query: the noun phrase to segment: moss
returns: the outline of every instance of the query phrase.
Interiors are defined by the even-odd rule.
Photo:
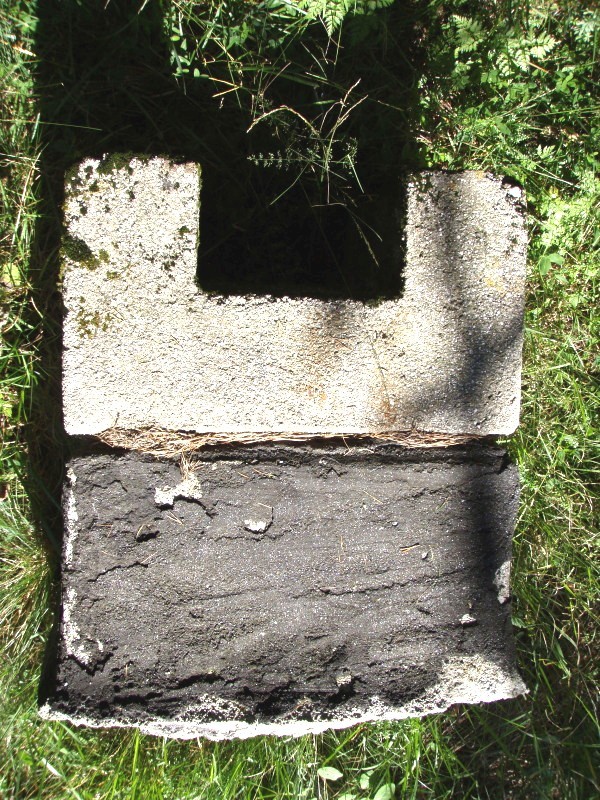
[[[109,261],[109,255],[107,251],[103,249],[100,249],[98,253],[98,258],[101,262],[108,263]]]
[[[189,227],[184,225],[185,226],[180,227],[178,232],[180,237],[182,237],[187,234],[191,232],[190,231]]]
[[[65,170],[65,181],[76,181],[79,177],[79,169],[80,163],[75,163]]]
[[[117,271],[109,270],[106,275],[107,280],[115,280],[121,278],[121,273]]]
[[[70,261],[78,263],[79,265],[91,270],[97,269],[100,264],[100,260],[95,256],[85,241],[76,237],[67,234],[63,239],[62,244],[62,252]]]
[[[87,189],[91,192],[98,192],[99,190],[99,185],[97,180],[94,180]]]
[[[124,153],[117,153],[106,156],[99,164],[97,168],[98,174],[105,175],[111,174],[113,172],[126,169],[129,174],[133,174],[133,169],[130,164],[134,154],[130,152]]]
[[[77,162],[70,167],[65,172],[65,184],[68,189],[72,190],[80,188],[84,186],[86,180],[88,180],[93,176],[94,168],[90,163],[83,168],[83,177],[80,172],[81,168],[81,162]],[[97,182],[95,182],[96,186],[97,191]]]
[[[388,298],[385,296],[380,296],[375,298],[369,298],[363,301],[365,306],[371,308],[376,308],[383,304]],[[377,336],[374,337],[377,338]],[[386,337],[381,337],[384,338]]]
[[[134,158],[141,161],[149,161],[153,156],[145,154],[140,154],[132,152],[126,152],[122,153],[116,153],[106,156],[100,163],[97,168],[97,173],[107,175],[117,171],[126,170],[129,175],[133,174],[133,168],[130,163]]]
[[[65,184],[69,189],[76,188],[82,185],[82,180],[79,174],[80,162],[74,164],[69,168],[65,172]]]
[[[112,318],[110,314],[101,315],[99,311],[91,312],[81,309],[77,312],[76,319],[76,323],[78,332],[81,337],[92,338],[100,330],[107,331]]]

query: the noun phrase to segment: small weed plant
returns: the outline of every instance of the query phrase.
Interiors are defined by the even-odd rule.
[[[8,0],[0,8],[0,188],[1,432],[0,501],[0,796],[7,798],[250,800],[396,800],[408,798],[503,798],[585,800],[600,795],[598,697],[600,577],[597,516],[599,457],[597,415],[600,240],[600,103],[598,99],[600,12],[593,0],[229,0],[92,3]],[[376,274],[389,238],[385,213],[403,171],[477,169],[508,176],[526,189],[530,234],[521,427],[508,446],[520,469],[522,488],[513,564],[513,615],[521,670],[531,693],[523,699],[476,708],[457,707],[432,718],[366,726],[295,740],[258,739],[234,743],[174,742],[121,731],[93,731],[39,720],[36,711],[36,690],[56,602],[60,523],[60,467],[69,452],[60,427],[60,304],[57,292],[63,172],[78,158],[113,151],[168,153],[202,162],[206,190],[218,195],[229,184],[239,226],[258,232],[258,208],[278,237],[311,240],[310,225],[331,222],[320,209],[332,206],[344,236],[314,240],[338,256],[353,228]],[[243,239],[219,221],[220,206],[201,234],[224,264],[224,240],[238,260]],[[272,263],[281,264],[283,254],[265,233],[258,255],[273,247]],[[260,279],[276,283],[275,271]]]

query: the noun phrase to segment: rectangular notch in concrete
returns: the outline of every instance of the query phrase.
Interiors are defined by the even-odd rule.
[[[392,187],[379,186],[375,197],[366,189],[349,203],[327,202],[328,189],[317,182],[295,182],[286,171],[270,170],[247,161],[235,184],[223,180],[222,169],[203,168],[202,211],[200,219],[200,247],[198,267],[198,284],[202,290],[224,295],[267,294],[277,297],[314,298],[325,300],[357,300],[372,302],[402,297],[405,255],[403,239],[404,187],[387,179]]]
[[[88,159],[66,180],[63,298],[65,303],[63,381],[65,427],[70,434],[96,434],[111,428],[134,429],[151,427],[202,432],[290,432],[342,434],[411,430],[488,435],[511,433],[518,425],[526,244],[520,190],[484,173],[418,175],[408,186],[404,296],[374,304],[348,300],[333,301],[265,296],[227,296],[203,293],[196,284],[200,182],[198,165],[155,158],[127,158],[123,161]]]
[[[62,636],[57,676],[42,712],[46,717],[99,726],[138,726],[144,731],[178,737],[244,737],[259,734],[299,735],[371,720],[395,719],[440,711],[455,703],[487,702],[512,697],[525,690],[516,669],[510,622],[509,581],[511,542],[518,496],[518,476],[501,451],[475,448],[429,452],[382,445],[370,448],[269,446],[205,453],[183,473],[175,463],[137,455],[95,455],[71,460],[64,498],[66,533],[64,546]]]

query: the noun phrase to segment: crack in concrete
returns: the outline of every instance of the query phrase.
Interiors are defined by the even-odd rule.
[[[136,561],[126,565],[118,564],[108,568],[97,574],[95,577],[87,579],[89,583],[95,583],[101,578],[108,574],[121,570],[125,571],[137,567],[141,567],[146,569],[150,566],[148,563],[140,561]]]

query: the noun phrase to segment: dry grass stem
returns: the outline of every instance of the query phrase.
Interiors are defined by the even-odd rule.
[[[207,448],[222,445],[245,445],[279,443],[300,443],[323,440],[341,440],[345,442],[362,443],[372,440],[397,444],[409,448],[428,448],[451,447],[486,440],[486,437],[471,435],[426,432],[417,430],[376,432],[363,434],[349,433],[325,433],[319,434],[300,432],[282,432],[202,433],[175,431],[156,428],[133,429],[129,430],[112,428],[100,433],[96,438],[103,443],[114,448],[131,450],[164,458],[175,458]]]

